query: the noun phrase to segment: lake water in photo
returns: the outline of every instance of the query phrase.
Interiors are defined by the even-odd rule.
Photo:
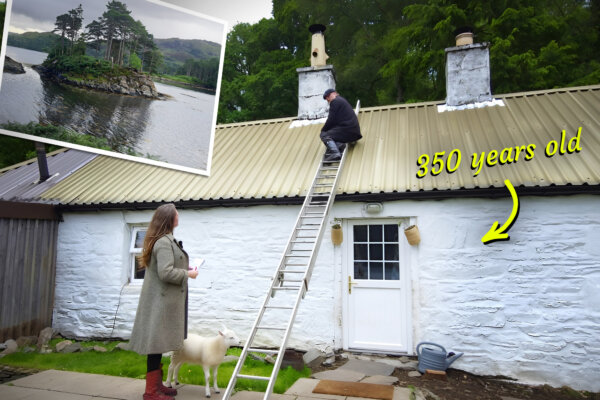
[[[25,123],[34,122],[65,126],[78,132],[106,138],[112,147],[127,147],[146,157],[202,170],[206,170],[215,100],[215,96],[198,91],[159,83],[155,83],[158,92],[167,95],[167,100],[154,100],[141,97],[112,94],[78,88],[42,79],[30,65],[41,64],[46,57],[45,53],[7,46],[6,55],[24,64],[26,74],[3,74],[0,90],[0,123],[12,122]]]

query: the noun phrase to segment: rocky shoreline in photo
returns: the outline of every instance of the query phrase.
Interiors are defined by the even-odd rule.
[[[38,72],[42,78],[50,79],[57,82],[83,88],[97,90],[110,93],[123,95],[140,96],[153,99],[164,99],[165,97],[158,92],[151,78],[132,69],[129,70],[129,75],[124,75],[113,77],[105,77],[103,81],[96,80],[74,79],[68,77],[50,67],[42,65],[35,65],[31,67]]]
[[[25,70],[22,64],[18,62],[7,56],[5,56],[3,71],[8,73],[19,74],[24,74]]]

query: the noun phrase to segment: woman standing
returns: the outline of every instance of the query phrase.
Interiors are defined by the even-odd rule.
[[[140,354],[148,356],[147,361],[146,390],[143,396],[144,400],[167,400],[176,395],[177,390],[165,387],[162,383],[162,375],[161,358],[163,353],[180,349],[183,345],[183,341],[187,336],[187,300],[188,278],[196,279],[198,272],[189,270],[189,259],[180,242],[176,241],[173,235],[174,228],[178,226],[178,214],[174,204],[166,204],[157,208],[153,216],[144,239],[143,253],[138,258],[140,266],[146,270],[130,342],[130,349]]]

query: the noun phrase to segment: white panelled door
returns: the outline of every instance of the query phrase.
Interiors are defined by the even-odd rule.
[[[380,351],[392,353],[408,353],[412,347],[411,339],[410,292],[408,245],[398,220],[350,220],[346,225],[345,256],[344,264],[345,268],[344,283],[344,313],[345,348],[352,350],[361,350]]]

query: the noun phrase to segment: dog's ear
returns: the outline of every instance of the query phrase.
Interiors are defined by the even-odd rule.
[[[226,336],[220,331],[218,331],[219,335],[222,336]]]

